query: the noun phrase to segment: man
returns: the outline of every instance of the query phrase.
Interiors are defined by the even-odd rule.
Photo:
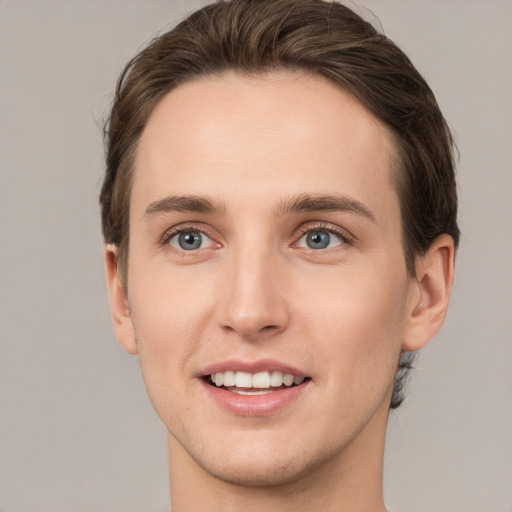
[[[317,0],[231,0],[208,5],[156,40],[129,63],[120,79],[106,133],[107,169],[101,199],[107,273],[115,335],[128,353],[138,354],[149,397],[168,431],[172,512],[262,510],[384,511],[382,469],[388,411],[403,401],[403,387],[413,353],[423,347],[440,329],[447,310],[453,278],[454,255],[459,237],[451,136],[430,89],[404,54],[391,42],[343,5]]]

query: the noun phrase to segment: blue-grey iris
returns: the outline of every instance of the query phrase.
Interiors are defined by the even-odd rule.
[[[200,248],[202,241],[202,237],[200,233],[196,232],[188,232],[184,233],[180,233],[178,239],[178,243],[181,248],[185,250],[192,250]]]
[[[312,231],[307,234],[306,239],[307,246],[312,249],[324,249],[328,247],[330,243],[331,238],[329,233],[325,231]]]

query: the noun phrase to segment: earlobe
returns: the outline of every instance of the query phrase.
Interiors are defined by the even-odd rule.
[[[402,351],[415,351],[420,349],[428,343],[439,331],[446,317],[454,276],[454,265],[455,249],[452,237],[444,233],[435,240],[425,255],[418,259],[416,267],[416,282],[417,288],[411,296],[406,327],[402,344]]]
[[[110,302],[114,333],[118,341],[127,353],[132,354],[137,354],[137,347],[134,329],[129,308],[128,302],[122,282],[118,272],[117,257],[117,246],[108,243],[105,247],[105,261],[107,281]]]

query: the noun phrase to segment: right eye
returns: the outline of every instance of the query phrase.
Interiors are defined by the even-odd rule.
[[[180,231],[169,237],[168,242],[171,246],[179,250],[189,251],[193,251],[198,249],[202,249],[213,244],[213,241],[205,234],[199,231]]]

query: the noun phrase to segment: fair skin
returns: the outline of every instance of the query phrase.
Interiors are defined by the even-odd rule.
[[[129,261],[125,288],[116,268],[116,247],[106,247],[106,263],[115,334],[127,352],[138,355],[150,399],[168,431],[172,511],[179,512],[203,510],[228,511],[383,511],[382,470],[386,422],[400,351],[421,349],[436,333],[445,318],[453,276],[454,247],[451,237],[443,234],[418,261],[416,278],[407,275],[401,237],[401,219],[397,194],[392,184],[393,148],[388,130],[360,104],[337,87],[317,77],[282,71],[256,78],[231,74],[200,79],[177,88],[162,99],[148,120],[137,150],[130,206]],[[232,371],[266,376],[280,370],[298,377],[298,385],[256,388],[243,384],[216,387],[207,375]]]

